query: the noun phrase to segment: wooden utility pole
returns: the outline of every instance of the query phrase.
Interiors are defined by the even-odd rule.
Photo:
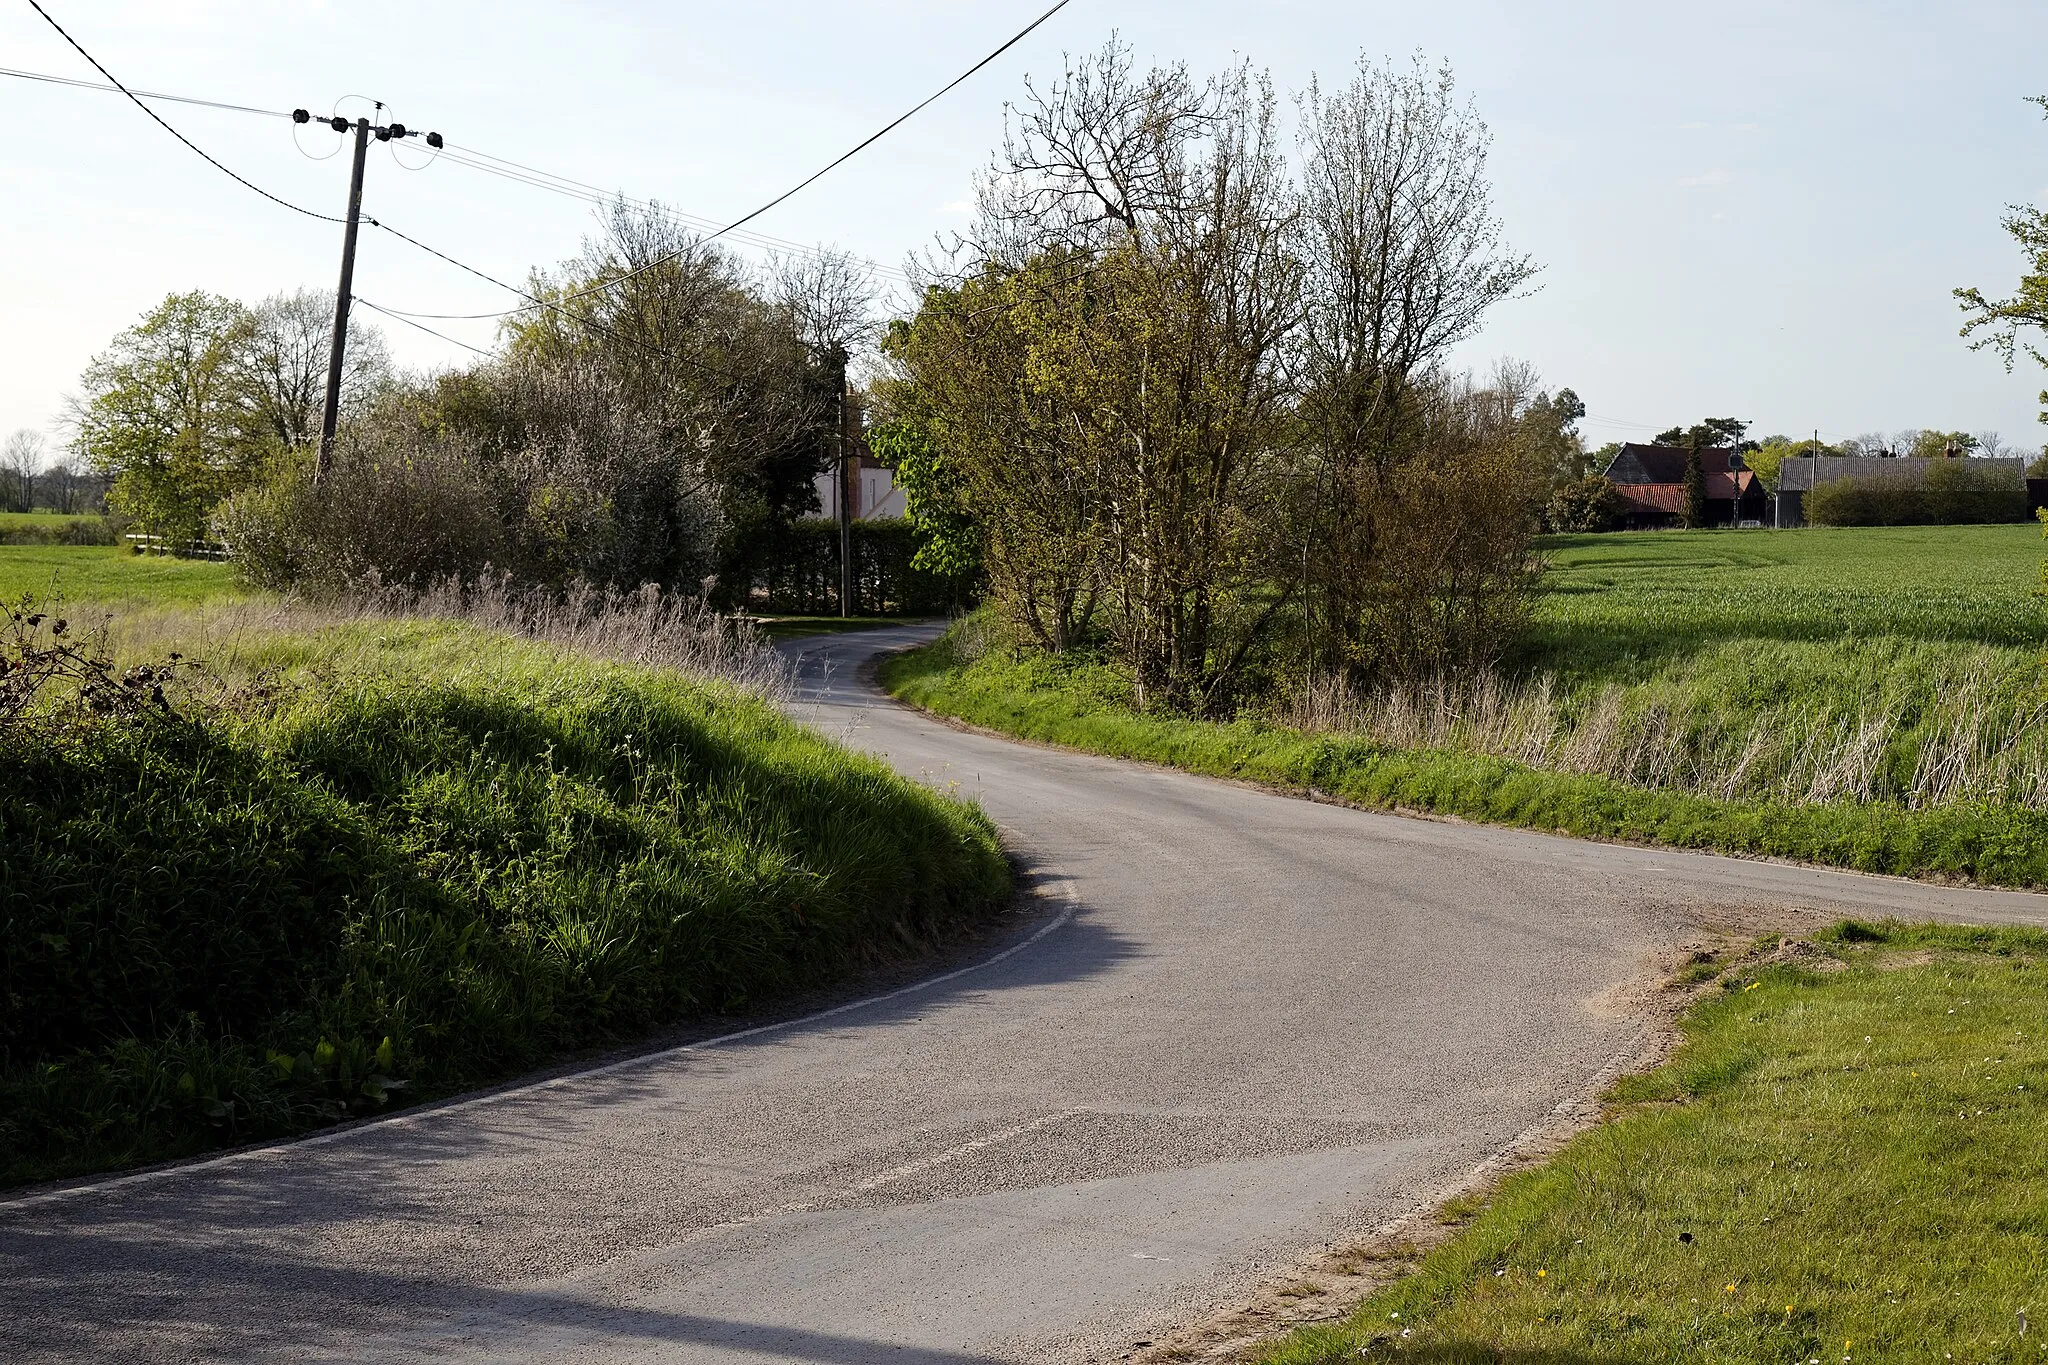
[[[337,428],[341,385],[344,368],[346,333],[352,296],[353,273],[359,228],[362,190],[368,141],[373,126],[369,118],[360,118],[355,122],[353,158],[342,258],[330,352],[321,434],[316,461],[314,479],[316,484],[324,478],[331,465],[333,443]]]
[[[337,431],[341,384],[345,366],[346,332],[351,307],[354,266],[361,216],[361,206],[368,142],[372,136],[383,143],[422,135],[418,129],[408,129],[400,122],[380,126],[370,118],[359,118],[353,122],[338,116],[315,121],[307,109],[301,108],[292,111],[293,123],[303,125],[318,121],[341,133],[354,132],[353,155],[340,275],[338,285],[320,440],[318,446],[314,476],[317,484],[331,468],[333,442]],[[424,133],[425,145],[438,151],[445,145],[439,132]],[[380,116],[385,106],[378,100],[374,111]]]
[[[852,540],[852,526],[858,489],[858,474],[853,465],[855,446],[849,431],[855,408],[849,401],[845,357],[841,352],[837,364],[838,386],[837,427],[838,459],[838,515],[840,535],[840,616],[845,619],[853,616],[855,581]]]

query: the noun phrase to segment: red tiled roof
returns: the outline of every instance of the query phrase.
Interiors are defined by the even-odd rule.
[[[1614,489],[1621,498],[1645,510],[1676,514],[1682,510],[1684,503],[1684,484],[1679,483],[1617,484]],[[1707,472],[1704,478],[1704,496],[1710,500],[1734,500],[1749,492],[1756,478],[1751,470]]]
[[[1682,511],[1684,503],[1684,488],[1682,484],[1618,484],[1615,491],[1625,501],[1644,511],[1677,514]]]

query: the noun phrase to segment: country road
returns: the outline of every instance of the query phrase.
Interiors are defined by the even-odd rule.
[[[30,1360],[469,1360],[951,1362],[1111,1359],[1327,1242],[1367,1231],[1446,1188],[1644,1047],[1648,1022],[1630,1002],[1658,959],[1705,925],[1755,926],[1810,911],[2048,923],[2048,897],[1971,891],[1370,814],[957,731],[893,705],[857,680],[860,661],[919,632],[895,629],[799,641],[809,721],[984,804],[1025,861],[1042,905],[1001,942],[931,980],[811,1017],[317,1138],[149,1176],[0,1202],[0,1359]]]

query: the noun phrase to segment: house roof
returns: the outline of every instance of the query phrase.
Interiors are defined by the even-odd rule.
[[[1778,484],[1780,491],[1808,491],[1817,484],[1849,477],[1899,479],[1917,482],[1923,480],[1931,467],[1947,460],[1909,457],[1887,457],[1799,456],[1786,459],[1781,466]],[[1971,468],[1987,472],[2009,472],[2016,487],[2023,478],[2025,461],[2018,457],[1964,457]]]
[[[1682,511],[1684,502],[1683,484],[1617,484],[1616,493],[1633,507],[1641,510],[1676,515]]]
[[[1618,485],[1665,484],[1682,483],[1690,450],[1686,447],[1628,443],[1621,446],[1605,471],[1608,478]],[[1709,475],[1729,473],[1732,469],[1740,469],[1741,463],[1733,447],[1702,447],[1699,452],[1703,472]]]
[[[1645,510],[1676,513],[1682,509],[1684,501],[1684,486],[1682,480],[1674,482],[1638,483],[1616,483],[1616,493],[1625,500]],[[1757,486],[1754,472],[1747,470],[1708,472],[1703,481],[1703,496],[1709,500],[1735,500],[1747,495]]]

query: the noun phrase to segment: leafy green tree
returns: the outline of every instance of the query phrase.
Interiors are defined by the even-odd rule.
[[[1587,414],[1585,406],[1572,389],[1564,388],[1554,394],[1540,393],[1528,403],[1517,422],[1519,439],[1532,470],[1552,490],[1581,479],[1591,472],[1589,457],[1575,424]]]
[[[893,470],[895,483],[904,490],[906,514],[920,540],[911,562],[915,569],[958,580],[975,576],[981,568],[981,529],[967,506],[965,474],[933,435],[930,418],[911,383],[894,384],[897,412],[870,425],[865,437],[870,450]]]
[[[1914,458],[1928,459],[1967,456],[1978,448],[1978,440],[1967,432],[1945,432],[1927,428],[1916,434],[1907,453]]]
[[[1744,451],[1755,448],[1757,443],[1746,440],[1746,433],[1751,423],[1733,418],[1708,418],[1689,427],[1673,427],[1654,437],[1654,445],[1683,446],[1691,444],[1706,448],[1729,447]]]
[[[88,365],[70,407],[75,449],[112,480],[107,503],[148,531],[181,539],[200,536],[215,504],[252,480],[274,446],[251,435],[237,358],[250,324],[249,310],[232,300],[195,290],[169,296]]]
[[[1764,440],[1757,448],[1746,453],[1743,458],[1747,468],[1754,472],[1767,492],[1775,494],[1778,489],[1784,462],[1789,459],[1808,458],[1815,455],[1830,456],[1840,454],[1838,450],[1813,440],[1793,441],[1781,436],[1772,436]]]

